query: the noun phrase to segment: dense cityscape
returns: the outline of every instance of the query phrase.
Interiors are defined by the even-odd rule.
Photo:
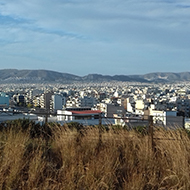
[[[190,27],[190,1],[186,0],[175,1],[169,0],[139,0],[100,0],[81,1],[73,0],[40,0],[26,1],[0,0],[0,58],[1,62],[0,75],[0,190],[117,190],[190,190],[190,52],[190,39],[189,35]]]
[[[63,84],[59,83],[53,84],[1,84],[0,87],[1,94],[0,95],[0,100],[1,112],[0,117],[1,121],[23,117],[33,119],[40,121],[44,121],[43,113],[49,113],[49,121],[59,121],[68,122],[72,121],[81,122],[88,122],[88,124],[98,124],[98,119],[101,112],[101,116],[109,118],[113,118],[112,123],[117,124],[124,125],[129,121],[121,118],[126,118],[145,119],[152,115],[155,117],[154,122],[166,125],[171,122],[169,116],[176,117],[175,122],[181,125],[184,121],[180,118],[185,118],[185,125],[188,129],[188,119],[190,115],[189,105],[190,107],[190,83],[185,82],[179,83],[167,84],[157,83],[159,84],[148,83],[116,82],[91,83],[85,83]],[[20,111],[26,115],[21,116],[18,114],[14,114]]]

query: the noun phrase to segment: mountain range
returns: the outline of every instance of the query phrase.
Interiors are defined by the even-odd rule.
[[[108,82],[112,81],[133,82],[147,82],[149,83],[154,82],[158,83],[159,82],[167,83],[173,82],[190,81],[190,72],[173,73],[169,72],[160,72],[150,73],[142,75],[113,75],[115,76],[96,74],[91,74],[84,76],[79,76],[67,73],[63,73],[54,71],[46,70],[27,70],[7,69],[4,69],[0,70],[0,82],[3,83],[26,83],[53,82],[60,82],[64,83],[79,82]]]

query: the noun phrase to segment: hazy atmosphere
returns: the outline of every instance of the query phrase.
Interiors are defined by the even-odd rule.
[[[126,75],[133,74],[143,74],[151,72],[176,72],[189,71],[190,49],[190,39],[189,35],[190,29],[190,0],[157,0],[153,1],[149,0],[90,0],[79,0],[81,1],[73,0],[34,0],[30,1],[20,0],[1,0],[0,5],[0,68],[33,69],[45,69],[75,74],[82,76],[91,73],[107,74],[111,75],[118,74],[122,74]]]

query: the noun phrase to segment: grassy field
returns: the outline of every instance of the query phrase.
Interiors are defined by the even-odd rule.
[[[146,132],[118,128],[102,129],[101,138],[98,127],[88,127],[84,128],[80,126],[75,127],[69,126],[61,126],[54,124],[40,126],[27,121],[19,121],[6,124],[2,124],[0,130],[0,189],[7,190],[17,190],[21,189],[34,190],[72,190],[76,189],[87,190],[91,189],[104,190],[110,189],[143,190],[173,190],[177,189],[186,190],[190,190],[190,140],[188,134],[185,130],[170,130],[166,131],[161,129],[154,130],[154,137],[159,139],[154,139],[154,149],[150,148],[149,137]]]

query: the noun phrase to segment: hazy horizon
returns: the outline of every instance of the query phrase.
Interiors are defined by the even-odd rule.
[[[190,73],[190,71],[174,72],[158,72],[154,71],[156,72],[144,73],[140,74],[136,73],[128,74],[109,74],[93,73],[95,72],[84,74],[86,75],[80,75],[73,73],[59,71],[47,69],[22,69],[10,68],[6,68],[4,69],[0,69],[0,71],[3,70],[11,70],[26,71],[40,71],[38,70],[47,71],[61,73],[69,74],[79,76],[79,77],[83,77],[89,75],[100,75],[107,76],[105,75],[110,76],[114,76],[119,75],[117,76],[121,75],[128,76],[132,75],[130,76],[141,75],[151,74],[158,73],[156,74],[163,73],[161,74],[166,73],[172,73],[176,74],[185,73]]]

